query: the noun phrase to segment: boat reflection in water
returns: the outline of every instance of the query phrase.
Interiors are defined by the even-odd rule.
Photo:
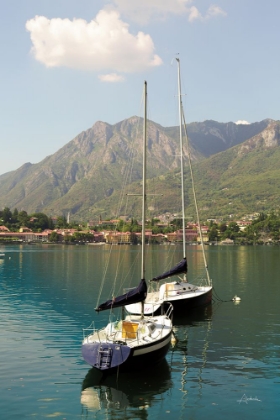
[[[162,362],[152,369],[137,372],[114,374],[107,376],[93,368],[89,370],[82,384],[81,403],[86,411],[96,411],[120,409],[128,407],[146,409],[152,406],[154,400],[158,400],[160,396],[169,390],[172,386],[170,368],[165,358]]]
[[[174,313],[173,318],[173,330],[175,331],[179,328],[181,327],[194,326],[198,324],[203,323],[202,324],[209,321],[212,321],[212,318],[214,307],[212,303],[209,303],[208,305],[200,307],[194,308],[188,313],[184,315]]]
[[[191,395],[192,401],[196,401],[195,404],[198,404],[202,397],[203,389],[203,373],[207,363],[209,348],[210,344],[209,340],[212,327],[212,321],[213,313],[215,309],[215,305],[210,304],[205,307],[199,307],[194,310],[185,317],[174,317],[173,329],[176,339],[176,344],[171,351],[171,359],[170,363],[172,375],[179,375],[180,379],[180,390],[182,393],[182,398],[181,402],[177,401],[179,407],[181,403],[182,418],[185,418],[185,413],[187,397]],[[197,387],[193,386],[194,377]]]
[[[200,307],[196,308],[186,316],[174,316],[173,321],[173,332],[176,339],[175,345],[170,349],[171,355],[171,372],[176,365],[181,366],[188,366],[190,357],[191,359],[194,355],[197,360],[202,357],[205,361],[206,350],[208,347],[208,336],[212,326],[212,318],[214,309],[212,303],[204,307]],[[180,358],[174,358],[174,354],[180,354]]]

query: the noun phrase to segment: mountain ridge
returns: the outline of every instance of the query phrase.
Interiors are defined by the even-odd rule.
[[[124,171],[133,154],[134,165],[131,169],[129,183],[140,183],[142,174],[142,118],[134,116],[112,125],[98,120],[92,127],[82,132],[52,155],[48,156],[37,164],[26,163],[16,170],[7,173],[0,176],[0,206],[25,210],[29,213],[38,212],[44,212],[51,215],[70,213],[77,219],[84,218],[88,219],[97,215],[100,210],[104,211],[105,206],[103,201],[116,194],[122,187],[124,177],[128,176]],[[209,120],[202,123],[189,123],[187,128],[193,162],[202,167],[217,156],[241,145],[240,154],[236,159],[241,159],[244,154],[252,153],[255,149],[264,154],[267,145],[276,149],[279,145],[279,123],[269,119],[246,126],[232,123],[220,123]],[[160,177],[166,178],[161,188],[167,189],[166,179],[179,169],[179,127],[163,127],[159,124],[149,121],[148,126],[148,138],[147,157],[152,163],[149,168],[148,178],[160,181]],[[216,179],[223,179],[221,172]],[[203,180],[203,168],[199,176]],[[109,217],[109,201],[106,213]],[[226,154],[222,160],[230,159]],[[168,211],[166,204],[163,210]]]

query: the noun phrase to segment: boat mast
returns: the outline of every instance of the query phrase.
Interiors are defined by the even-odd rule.
[[[141,279],[145,279],[145,232],[146,210],[146,154],[147,132],[147,83],[145,80],[144,85],[144,113],[143,136],[143,173],[142,180],[143,184],[142,195],[142,258],[141,275]],[[144,302],[142,302],[142,311],[141,315],[143,316],[144,312]]]
[[[186,242],[185,221],[185,208],[184,187],[184,175],[183,154],[183,149],[182,128],[182,110],[181,89],[181,83],[180,66],[180,62],[179,58],[175,58],[178,64],[178,89],[179,117],[179,121],[180,143],[180,151],[181,173],[181,190],[182,212],[182,219],[183,241],[183,258],[186,258]]]
[[[202,236],[202,233],[200,220],[197,202],[194,181],[191,158],[190,153],[190,147],[187,134],[186,123],[185,119],[184,112],[182,112],[183,122],[184,124],[185,134],[187,141],[187,151],[189,162],[189,166],[192,184],[192,186],[194,201],[198,226],[199,233],[203,256],[204,264],[206,272],[207,280],[207,284],[212,287],[212,281],[211,281],[208,269],[208,265],[206,259],[204,243]]]
[[[198,209],[195,190],[191,159],[190,156],[190,150],[186,128],[186,124],[181,97],[181,85],[180,66],[180,62],[179,58],[175,58],[178,64],[178,86],[179,110],[179,117],[180,139],[180,145],[181,169],[181,175],[182,197],[182,201],[183,235],[183,257],[186,258],[186,247],[185,224],[185,211],[184,188],[184,178],[183,153],[182,130],[182,124],[184,125],[187,142],[187,147],[192,185],[194,200],[196,211],[199,230],[200,239],[203,253],[204,264],[206,272],[207,280],[208,285],[212,285],[208,269],[207,261],[206,260],[204,244],[202,236],[201,227]]]
[[[146,209],[146,149],[147,127],[147,83],[145,80],[144,85],[144,112],[143,135],[143,173],[142,180],[143,184],[142,195],[142,260],[141,275],[141,279],[145,279],[145,231]]]

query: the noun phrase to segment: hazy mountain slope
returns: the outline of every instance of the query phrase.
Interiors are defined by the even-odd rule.
[[[236,124],[232,122],[225,123],[221,123],[211,120],[207,120],[203,122],[194,122],[187,125],[188,135],[194,148],[201,153],[205,158],[215,154],[226,150],[251,138],[264,130],[272,120],[267,119],[260,122],[256,122],[251,124]],[[176,135],[178,131],[178,127],[171,127],[166,129],[167,133],[172,136]]]
[[[88,219],[102,214],[104,218],[115,214],[122,185],[135,182],[126,191],[140,191],[140,182],[142,175],[142,118],[133,117],[114,125],[98,122],[91,128],[80,134],[54,154],[45,158],[42,162],[33,165],[28,163],[16,170],[0,176],[0,206],[25,210],[29,213],[41,211],[51,215],[70,214],[77,219]],[[269,119],[249,126],[230,123],[226,124],[208,121],[188,125],[188,133],[191,145],[193,162],[201,162],[194,166],[201,206],[205,213],[230,212],[233,205],[228,203],[234,201],[234,208],[247,211],[253,201],[252,194],[261,196],[257,201],[270,200],[274,203],[272,198],[264,198],[258,176],[273,180],[278,180],[278,168],[272,173],[273,162],[277,160],[276,151],[278,147],[279,125]],[[147,154],[149,185],[151,193],[164,194],[151,196],[150,211],[155,214],[165,211],[177,212],[180,207],[179,186],[179,152],[178,127],[165,128],[153,122],[148,123],[148,147]],[[233,144],[239,143],[249,135],[256,132],[260,133],[238,146],[206,159],[204,155],[211,154],[211,150],[223,150]],[[139,199],[130,197],[130,205],[134,203],[134,211],[139,208]],[[187,199],[190,204],[192,199],[187,190]],[[122,213],[129,213],[123,204]],[[249,184],[252,183],[252,190],[249,195]],[[186,189],[191,184],[188,179]],[[192,211],[191,203],[188,212]],[[134,165],[129,166],[132,160]]]
[[[53,214],[69,211],[73,214],[80,213],[83,217],[87,212],[89,207],[97,201],[109,196],[122,185],[127,163],[132,161],[130,154],[134,153],[134,163],[129,174],[129,183],[142,177],[142,119],[136,116],[112,126],[102,122],[98,122],[90,129],[80,134],[57,152],[35,165],[27,164],[15,171],[0,176],[0,206],[27,210],[27,212],[42,211]],[[179,150],[178,139],[170,138],[164,131],[160,125],[150,122],[148,130],[148,146],[147,157],[152,164],[149,169],[149,176],[156,176],[178,166],[179,162]],[[193,156],[197,158],[199,154],[195,151]]]
[[[213,218],[232,215],[239,218],[244,214],[263,211],[269,211],[280,208],[280,170],[279,166],[280,156],[280,124],[273,121],[263,132],[243,143],[193,165],[196,192],[201,218]],[[148,181],[147,191],[150,195],[148,199],[149,209],[148,215],[151,217],[166,212],[180,214],[181,210],[180,174],[177,169]],[[191,180],[188,168],[186,168],[185,181],[186,216],[191,220],[196,220]],[[91,214],[109,216],[108,209],[116,209],[119,198],[118,194],[113,194],[109,199],[102,200],[95,204],[91,210]],[[121,212],[129,216],[140,216],[140,206],[136,198],[130,197],[127,209],[124,204],[121,208]],[[129,189],[140,193],[141,189],[140,183],[130,184]]]
[[[273,209],[280,208],[280,170],[279,166],[280,156],[280,126],[279,122],[273,122],[261,133],[243,143],[228,150],[215,155],[197,165],[195,169],[196,186],[198,191],[198,200],[203,214],[209,216],[236,214],[240,215],[256,211],[269,211]]]

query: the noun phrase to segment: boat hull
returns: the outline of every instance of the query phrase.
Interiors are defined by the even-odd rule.
[[[115,368],[120,365],[126,362],[132,352],[131,348],[124,344],[116,343],[104,343],[97,342],[93,343],[83,343],[82,348],[82,355],[85,361],[94,367],[100,370],[106,370]]]
[[[174,309],[174,313],[176,314],[180,314],[187,313],[192,309],[210,304],[212,300],[212,286],[211,288],[209,287],[205,292],[198,294],[194,296],[182,298],[183,297],[176,299],[175,297],[174,299],[170,298],[169,300],[172,304]]]
[[[93,343],[85,342],[82,345],[82,353],[84,360],[94,368],[104,372],[113,372],[118,369],[122,371],[139,370],[155,365],[164,359],[170,346],[172,331],[168,335],[157,341],[143,345],[131,348],[124,343],[104,343],[97,342]],[[100,348],[105,356],[105,358],[100,357]],[[106,361],[106,352],[110,353],[110,357]]]
[[[177,283],[171,283],[172,285],[174,284],[175,288],[171,293],[172,294],[162,297],[163,301],[159,301],[158,298],[156,303],[153,303],[153,296],[151,296],[151,301],[149,301],[149,293],[144,306],[144,316],[157,315],[160,313],[162,303],[171,303],[173,307],[174,313],[176,315],[180,315],[188,313],[193,309],[198,307],[205,306],[211,303],[212,299],[212,286],[198,287],[196,290],[184,293],[179,293],[176,291]],[[141,306],[137,304],[126,306],[127,311],[132,314],[137,314],[141,313]]]

